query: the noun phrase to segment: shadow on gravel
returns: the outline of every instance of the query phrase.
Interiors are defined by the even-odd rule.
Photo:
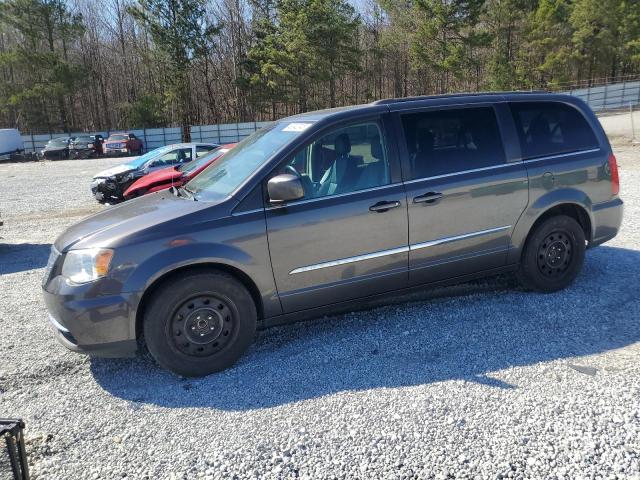
[[[411,298],[409,303],[397,304],[269,330],[261,333],[251,351],[233,369],[202,379],[182,379],[165,372],[142,357],[131,360],[92,359],[91,367],[95,380],[107,391],[117,397],[139,404],[149,403],[166,407],[207,407],[226,410],[258,409],[316,398],[337,392],[420,385],[450,380],[466,380],[497,388],[519,388],[493,378],[490,373],[506,368],[593,354],[625,346],[640,340],[640,297],[636,286],[640,274],[640,252],[621,248],[601,247],[588,252],[583,273],[572,287],[562,292],[546,295],[522,292],[512,279],[503,277],[454,287],[437,289]]]
[[[27,243],[21,244],[6,244],[0,243],[0,275],[20,272],[45,267],[50,253],[51,244],[31,244]]]

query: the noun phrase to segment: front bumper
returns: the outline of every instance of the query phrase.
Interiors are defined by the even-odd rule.
[[[73,285],[68,283],[64,277],[58,276],[49,281],[43,291],[44,300],[49,314],[49,322],[59,342],[72,351],[99,356],[124,357],[135,355],[137,347],[135,324],[136,309],[139,297],[135,294],[97,295],[95,291],[96,284]]]
[[[617,234],[621,226],[623,215],[623,202],[620,198],[616,198],[610,201],[593,205],[592,210],[594,225],[594,232],[592,240],[589,243],[589,247],[594,247],[614,238]]]
[[[116,202],[123,200],[122,191],[115,181],[105,178],[99,178],[101,179],[94,180],[91,185],[91,191],[93,196],[101,203]]]

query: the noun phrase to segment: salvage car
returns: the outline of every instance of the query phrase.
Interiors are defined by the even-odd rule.
[[[69,159],[69,145],[72,139],[68,137],[60,137],[58,138],[54,138],[48,141],[45,145],[41,152],[42,159],[55,160]]]
[[[107,355],[133,355],[141,342],[160,365],[183,376],[203,376],[232,366],[251,344],[257,329],[362,304],[377,296],[513,271],[525,289],[543,293],[556,292],[573,284],[582,269],[586,251],[616,237],[622,221],[623,207],[616,159],[600,122],[584,101],[569,95],[507,92],[380,100],[371,104],[307,113],[279,120],[250,136],[183,187],[155,193],[94,215],[66,230],[53,245],[43,281],[45,300],[58,341],[73,351]]]
[[[184,164],[180,164],[172,167],[164,168],[149,174],[135,181],[124,193],[125,200],[129,200],[140,196],[173,187],[178,187],[183,185],[196,176],[212,163],[218,159],[236,145],[234,144],[227,144],[210,152],[194,161]]]
[[[112,133],[104,142],[103,146],[104,154],[108,156],[135,155],[142,155],[144,148],[143,142],[133,133],[122,132],[120,133]]]
[[[95,175],[91,184],[91,192],[99,202],[112,204],[124,201],[124,192],[138,179],[157,170],[189,162],[193,159],[219,147],[217,144],[195,143],[185,143],[166,146],[156,149],[126,163],[105,170]]]
[[[73,138],[69,144],[69,156],[75,159],[90,158],[94,158],[102,155],[103,149],[102,145],[103,141],[102,135],[97,134],[95,135],[80,135]]]

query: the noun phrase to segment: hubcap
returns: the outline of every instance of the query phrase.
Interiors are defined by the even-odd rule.
[[[233,311],[225,300],[208,295],[193,298],[181,304],[172,317],[170,326],[171,330],[171,338],[176,348],[184,354],[195,356],[206,356],[215,353],[228,344],[232,337],[232,333],[235,327],[234,315]]]
[[[564,273],[569,267],[572,257],[572,246],[570,238],[565,232],[553,232],[546,237],[540,245],[538,252],[538,268],[543,275],[550,277],[556,277]]]

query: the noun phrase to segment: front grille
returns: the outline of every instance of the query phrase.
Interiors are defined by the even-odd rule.
[[[29,475],[27,459],[23,434],[24,424],[21,420],[15,419],[0,419],[0,480],[29,480]]]

